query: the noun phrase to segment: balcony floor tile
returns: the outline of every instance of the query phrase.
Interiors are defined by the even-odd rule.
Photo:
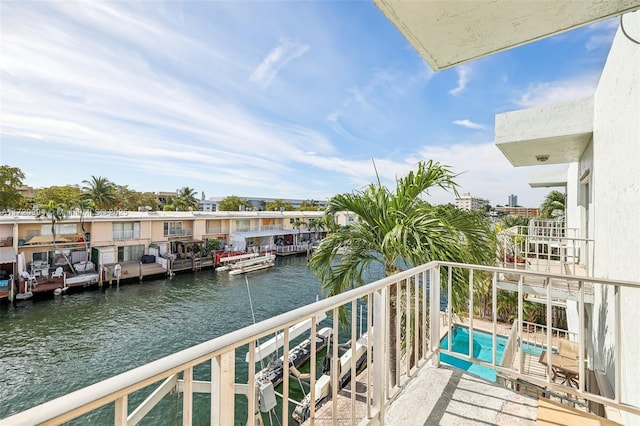
[[[536,425],[538,400],[514,393],[514,392],[465,373],[461,370],[442,365],[438,368],[426,366],[415,380],[411,382],[386,412],[385,424],[406,426],[417,425]]]

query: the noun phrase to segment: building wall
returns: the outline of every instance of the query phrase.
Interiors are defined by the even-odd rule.
[[[113,239],[113,231],[112,222],[96,222],[92,224],[91,243],[95,245],[101,245],[101,243],[111,243]]]
[[[598,277],[636,281],[640,281],[640,221],[637,213],[640,200],[640,47],[629,40],[618,30],[600,80],[595,96],[592,183],[593,213],[592,234],[596,241],[594,256],[594,275]],[[640,289],[622,289],[621,294],[621,306],[622,346],[621,350],[622,364],[616,367],[622,370],[622,400],[640,406],[640,374],[638,368],[638,355],[640,351],[640,334],[637,329],[640,322]],[[596,329],[594,345],[601,349],[594,353],[596,363],[607,367],[607,374],[613,387],[612,335],[614,330],[613,314],[614,308],[612,292],[603,293],[594,307],[593,323]],[[625,28],[629,34],[640,35],[640,12],[624,15]],[[623,415],[626,424],[640,424],[640,416]]]

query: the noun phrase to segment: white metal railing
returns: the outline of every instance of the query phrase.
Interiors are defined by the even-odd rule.
[[[113,240],[134,239],[139,239],[140,237],[140,231],[138,230],[119,230],[117,231],[112,231],[112,236]]]
[[[531,276],[547,280],[563,278],[575,280],[580,290],[578,344],[579,386],[575,388],[553,382],[550,363],[545,378],[526,374],[522,369],[499,366],[497,354],[497,314],[494,309],[491,323],[492,355],[489,361],[474,357],[474,334],[478,329],[474,322],[474,293],[484,287],[492,299],[492,306],[496,306],[500,283],[499,278],[507,270],[500,268],[440,262],[431,262],[315,303],[291,311],[176,353],[1,420],[0,425],[15,425],[65,422],[112,403],[113,421],[116,425],[135,424],[147,415],[156,404],[173,390],[182,393],[182,424],[192,424],[194,412],[211,412],[208,422],[213,425],[253,424],[254,413],[259,413],[259,402],[256,397],[256,345],[259,339],[281,332],[283,336],[283,354],[293,347],[288,328],[308,319],[311,324],[310,336],[314,336],[320,325],[316,320],[317,316],[328,311],[333,331],[331,369],[339,372],[337,348],[344,340],[355,342],[363,333],[367,332],[365,374],[358,377],[366,390],[356,398],[355,391],[346,403],[350,410],[338,411],[338,375],[330,375],[332,394],[327,406],[334,422],[350,419],[351,425],[364,420],[383,424],[386,408],[416,376],[427,363],[437,367],[440,353],[494,369],[502,375],[639,414],[640,407],[630,404],[622,395],[622,367],[614,368],[615,387],[612,399],[597,395],[585,388],[587,347],[591,348],[585,320],[584,285],[588,283],[610,289],[611,297],[609,333],[613,336],[614,366],[621,366],[622,335],[624,331],[620,319],[621,295],[622,291],[640,291],[640,283],[625,282],[520,271],[517,291],[518,321],[515,333],[520,342],[523,338],[523,279]],[[457,293],[456,303],[446,310],[447,348],[452,348],[452,320],[465,317],[469,331],[469,356],[440,348],[440,296],[442,290],[450,302]],[[290,391],[288,380],[284,380],[279,414],[283,425],[289,424]],[[317,380],[315,339],[311,339],[310,401],[315,401]],[[131,395],[155,383],[155,390],[135,397],[146,399],[131,411],[128,407]],[[249,359],[247,379],[240,379],[236,374],[236,367],[247,354]],[[356,367],[356,345],[350,345],[351,362],[341,366],[341,371],[354,371]],[[194,367],[210,363],[212,373],[207,377],[194,377]],[[194,404],[194,393],[210,394],[206,408]],[[235,394],[248,394],[246,411],[235,406]],[[547,323],[551,323],[552,306],[551,286],[547,286]],[[366,404],[365,418],[356,417],[355,404]],[[338,311],[343,310],[350,330],[339,326]],[[546,331],[547,347],[552,347],[552,329]],[[309,414],[314,419],[318,412],[316,405],[311,403]],[[289,364],[283,363],[283,377],[289,377]],[[366,307],[366,313],[358,317],[358,305]],[[635,365],[624,374],[635,374]],[[522,358],[523,345],[518,346]]]
[[[304,251],[310,248],[310,244],[298,244],[294,245],[278,246],[276,248],[276,252],[281,254],[297,252],[302,251]]]
[[[164,235],[165,236],[169,237],[176,236],[186,236],[193,235],[193,230],[191,229],[175,229],[171,230],[165,230]]]
[[[547,334],[547,325],[539,324],[527,321],[523,321],[523,334],[524,332],[523,338],[524,342],[529,343],[535,346],[541,347],[547,344],[546,338]],[[578,342],[579,337],[577,333],[558,328],[552,327],[551,330],[552,341],[555,347],[560,339],[564,339],[573,342]]]
[[[554,222],[554,226],[516,226],[499,233],[498,238],[500,257],[503,264],[507,267],[517,268],[520,264],[526,269],[543,272],[576,275],[583,275],[592,276],[594,245],[594,239],[578,238],[578,230],[573,228],[562,228]]]
[[[229,232],[229,228],[227,227],[207,227],[207,231],[206,229],[207,234],[228,234]]]

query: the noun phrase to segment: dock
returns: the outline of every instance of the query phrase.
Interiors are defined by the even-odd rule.
[[[277,246],[276,251],[276,256],[293,256],[297,255],[308,254],[311,250],[311,244],[298,244],[300,245],[295,245]]]

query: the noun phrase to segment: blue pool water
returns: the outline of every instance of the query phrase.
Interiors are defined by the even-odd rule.
[[[461,369],[492,382],[496,382],[496,374],[495,370],[466,361],[458,359],[449,355],[441,354],[440,357],[441,362],[448,364]],[[491,363],[493,358],[493,347],[492,334],[474,329],[473,334],[473,356],[480,360]],[[452,351],[460,354],[469,355],[469,331],[467,327],[454,326],[452,336]],[[507,337],[496,335],[497,353],[497,365],[502,361],[503,352],[507,342]],[[448,349],[448,338],[446,334],[440,342],[440,348]]]

